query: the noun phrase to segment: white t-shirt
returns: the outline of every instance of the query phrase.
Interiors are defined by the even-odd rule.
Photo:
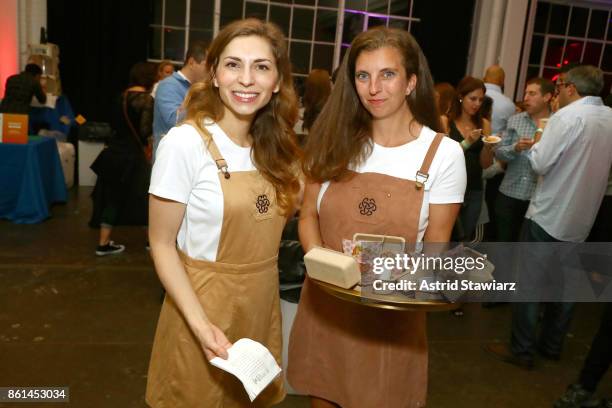
[[[190,125],[183,124],[170,130],[160,143],[153,168],[149,192],[157,196],[182,203],[187,205],[185,214],[177,238],[178,247],[192,258],[210,261],[216,261],[223,219],[224,203],[217,167],[197,130]],[[235,144],[218,125],[212,122],[206,122],[206,128],[211,134],[222,156],[227,161],[229,173],[235,172],[256,170],[251,157],[251,147],[242,147]]]
[[[445,136],[441,142],[429,170],[429,178],[425,183],[423,201],[420,216],[417,242],[422,240],[428,224],[429,204],[439,204],[462,203],[467,181],[464,154],[460,144]],[[352,170],[360,173],[379,173],[403,179],[415,180],[416,171],[420,169],[428,149],[436,134],[437,133],[424,125],[418,139],[403,145],[389,148],[374,143],[373,152],[362,165]],[[322,199],[330,183],[324,182],[318,196],[317,207],[319,211]]]

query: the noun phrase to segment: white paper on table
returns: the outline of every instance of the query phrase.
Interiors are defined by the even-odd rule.
[[[46,97],[46,101],[44,104],[40,103],[36,97],[37,96],[33,96],[31,102],[30,106],[35,107],[45,107],[53,109],[56,107],[56,103],[58,98],[58,96],[47,92]]]
[[[260,343],[247,338],[243,338],[235,342],[228,350],[228,357],[227,361],[217,356],[210,361],[211,364],[223,370],[236,376],[243,384],[247,392],[251,402],[282,372],[275,359],[267,348]]]

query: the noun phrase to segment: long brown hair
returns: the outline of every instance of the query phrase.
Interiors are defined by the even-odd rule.
[[[436,84],[434,88],[438,95],[437,102],[438,100],[438,108],[441,115],[447,115],[452,103],[452,101],[455,96],[455,89],[450,83],[446,82],[442,82]]]
[[[462,101],[466,96],[468,94],[480,88],[486,95],[486,88],[482,80],[470,76],[466,76],[460,81],[455,90],[456,95],[452,102],[450,109],[448,113],[449,125],[461,116],[462,110]],[[483,106],[479,110],[471,119],[478,129],[483,127]]]
[[[415,121],[438,132],[441,127],[434,97],[433,84],[427,62],[418,44],[408,32],[392,28],[376,27],[360,34],[354,39],[340,67],[338,77],[329,99],[312,128],[306,141],[303,168],[305,175],[311,180],[320,182],[342,178],[350,166],[360,164],[372,152],[371,127],[372,119],[370,114],[361,103],[355,87],[355,63],[361,52],[374,50],[385,47],[392,47],[398,50],[401,54],[407,77],[417,76],[417,84],[415,90],[406,97],[406,101]]]
[[[305,130],[309,130],[324,106],[331,92],[331,83],[329,71],[322,69],[313,69],[309,74],[305,82],[305,88],[303,100],[304,111],[303,120],[303,127]]]
[[[297,101],[291,77],[291,66],[287,51],[286,41],[281,31],[276,25],[255,19],[247,19],[233,22],[222,29],[210,45],[206,59],[207,72],[203,80],[192,85],[185,99],[186,120],[192,120],[199,128],[206,117],[218,122],[223,116],[224,110],[218,89],[213,86],[213,79],[219,63],[220,56],[225,48],[235,37],[258,36],[268,41],[271,47],[279,74],[279,91],[273,95],[269,103],[258,111],[251,125],[250,132],[253,138],[252,151],[252,158],[255,166],[261,173],[275,188],[279,207],[286,213],[293,208],[297,194],[300,188],[297,165],[300,158],[300,153],[293,130],[297,115]]]

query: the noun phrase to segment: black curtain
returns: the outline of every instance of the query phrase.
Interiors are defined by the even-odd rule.
[[[422,21],[412,24],[412,32],[426,56],[435,82],[449,82],[454,86],[466,75],[475,3],[475,0],[438,0],[434,1],[428,0],[414,0],[413,5],[413,14]]]
[[[60,48],[60,70],[63,92],[69,99],[76,114],[81,114],[89,121],[110,121],[111,107],[114,99],[127,85],[129,78],[129,69],[135,62],[146,61],[152,0],[90,0],[86,1],[68,0],[49,0],[47,4],[48,18],[48,41],[57,44]]]

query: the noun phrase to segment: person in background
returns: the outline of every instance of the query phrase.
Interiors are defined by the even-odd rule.
[[[323,107],[331,91],[332,83],[328,71],[321,69],[313,69],[304,82],[304,87],[302,101],[302,105],[299,111],[299,118],[294,127],[294,131],[302,138],[307,134],[314,121]]]
[[[203,79],[205,72],[205,62],[207,43],[200,41],[195,41],[190,46],[186,54],[184,65],[182,69],[174,73],[160,82],[155,95],[154,110],[153,133],[153,153],[154,155],[161,139],[170,129],[176,125],[178,111],[191,85]]]
[[[491,119],[492,134],[499,135],[505,130],[509,117],[515,114],[515,106],[512,100],[503,94],[503,90],[505,79],[505,73],[502,67],[498,65],[491,65],[486,71],[483,79],[486,89],[486,94],[493,99],[493,103]]]
[[[151,95],[154,99],[156,94],[159,82],[168,77],[172,75],[175,71],[174,65],[171,61],[167,60],[162,60],[157,66],[157,82],[155,83],[151,92]]]
[[[555,91],[555,86],[550,80],[543,78],[535,78],[528,81],[526,86],[523,104],[525,111],[514,115],[508,120],[508,125],[499,146],[495,152],[496,158],[507,163],[507,169],[500,188],[500,192],[495,208],[497,224],[497,240],[504,242],[517,242],[522,224],[532,195],[535,190],[537,181],[537,175],[532,169],[527,154],[533,143],[540,119],[547,119],[550,115],[550,103]]]
[[[592,242],[612,242],[612,169],[611,167],[606,191],[596,218],[588,238],[587,241]],[[612,109],[612,92],[604,100],[604,104]]]
[[[499,186],[504,176],[505,167],[505,163],[498,160],[494,157],[492,165],[483,170],[484,192],[484,198],[486,206],[483,206],[479,223],[484,223],[483,240],[489,242],[493,242],[497,240],[496,235],[496,218],[494,210],[498,195]],[[483,118],[491,121],[493,103],[493,99],[489,96],[485,95],[482,107]]]
[[[24,71],[19,74],[13,75],[7,78],[5,86],[5,94],[0,105],[0,113],[28,114],[33,96],[43,105],[46,101],[46,94],[41,84],[42,69],[37,64],[26,64]]]
[[[126,249],[124,245],[114,243],[111,239],[112,228],[117,225],[147,225],[147,203],[150,172],[150,163],[146,151],[151,142],[153,99],[150,94],[151,87],[156,79],[155,68],[152,64],[142,62],[134,65],[130,71],[130,85],[120,96],[114,104],[111,123],[115,133],[91,166],[92,170],[97,174],[96,184],[92,193],[93,211],[89,226],[100,228],[98,245],[95,251],[96,255],[103,256],[120,253]]]
[[[452,101],[455,96],[455,89],[450,83],[446,82],[438,83],[434,86],[435,94],[436,102],[440,115],[447,115],[451,107]]]
[[[579,375],[577,382],[569,385],[565,393],[554,403],[553,408],[582,408],[586,407],[599,408],[612,408],[612,398],[599,400],[595,395],[597,387],[605,375],[612,363],[612,325],[612,303],[607,302],[604,307],[600,322],[600,326],[592,341],[590,348]],[[608,242],[612,241],[612,237],[608,233]]]
[[[565,393],[554,403],[553,408],[580,408],[585,407],[612,408],[612,397],[599,401],[595,396],[595,391],[612,363],[612,314],[612,303],[608,302],[604,306],[599,329],[593,339],[587,356],[584,362],[577,381],[569,385]],[[607,190],[588,238],[587,242],[612,242],[612,167],[608,179]],[[606,106],[611,107],[612,101],[609,96],[605,102]],[[601,284],[603,290],[608,282],[603,278]]]
[[[520,113],[525,111],[524,101],[522,100],[518,100],[514,102],[515,104],[515,113]]]
[[[612,408],[612,397],[599,401],[595,396],[595,391],[612,363],[612,322],[612,303],[606,303],[601,318],[599,329],[593,339],[587,356],[584,362],[577,381],[569,385],[565,393],[554,403],[553,408],[578,408],[587,407]],[[612,169],[611,167],[605,195],[592,228],[587,239],[588,242],[612,242]],[[605,105],[612,108],[612,95],[608,95],[604,100]]]
[[[323,108],[331,92],[331,85],[332,85],[329,74],[326,70],[320,69],[313,69],[305,81],[305,88],[303,100],[304,113],[303,114],[303,131],[307,133]]]
[[[316,246],[323,246],[342,253],[342,240],[363,233],[402,236],[407,243],[425,242],[448,243],[463,196],[466,181],[463,153],[459,144],[441,134],[432,81],[427,62],[418,44],[407,31],[378,27],[357,35],[346,54],[330,97],[306,139],[303,167],[307,180],[299,224],[300,239],[306,252]],[[289,342],[288,381],[296,389],[311,396],[311,407],[356,407],[369,408],[424,407],[426,402],[428,359],[425,312],[400,312],[373,308],[340,300],[322,290],[306,277]],[[376,205],[368,211],[359,211],[365,200]]]
[[[175,70],[174,66],[172,62],[168,60],[162,60],[158,65],[158,80],[160,81],[172,75],[175,71]]]
[[[454,239],[464,241],[472,239],[481,212],[484,193],[483,190],[482,171],[493,164],[493,153],[491,145],[485,145],[481,139],[483,135],[489,135],[491,131],[491,126],[489,121],[483,117],[481,108],[484,100],[486,88],[480,79],[468,76],[462,79],[456,88],[456,94],[452,102],[448,115],[441,115],[442,125],[449,137],[460,143],[464,151],[467,174],[467,186],[463,204],[459,217],[459,222],[454,234]]]
[[[572,69],[581,65],[576,62],[572,62],[567,64],[563,64],[558,70],[558,74],[556,76],[556,80],[553,76],[553,81],[559,81],[563,82],[565,76],[568,71]],[[559,101],[558,96],[559,98],[559,93],[555,93],[551,101],[551,113],[557,112],[560,108]]]
[[[537,132],[533,145],[527,154],[532,169],[540,177],[526,214],[520,241],[542,243],[567,242],[580,243],[586,240],[593,225],[607,188],[612,159],[612,139],[609,134],[612,127],[612,109],[604,105],[599,95],[604,85],[603,72],[598,68],[586,65],[571,69],[557,80],[556,87],[560,109],[550,118],[542,133]],[[502,361],[528,369],[533,368],[536,352],[546,359],[557,360],[561,357],[564,340],[569,329],[575,303],[555,301],[542,304],[544,312],[539,337],[537,332],[540,313],[540,303],[532,300],[528,303],[514,303],[510,345],[496,343],[485,346],[485,350]],[[554,251],[555,245],[539,246],[554,249],[547,253],[535,250],[521,255],[522,264],[519,270],[521,282],[526,290],[555,288],[563,291],[563,271],[559,270],[559,254]],[[546,279],[551,265],[555,271],[555,279]],[[561,298],[561,294],[554,292],[555,298]],[[536,247],[526,246],[526,252]]]
[[[266,407],[280,402],[285,394],[282,378],[278,378],[262,392],[252,406],[238,378],[213,366],[209,361],[216,357],[227,358],[231,343],[247,337],[266,346],[280,365],[282,337],[277,259],[282,230],[296,203],[299,190],[299,150],[292,129],[297,116],[297,104],[285,38],[278,26],[252,18],[227,24],[213,40],[205,62],[207,69],[201,82],[193,84],[185,100],[186,122],[170,130],[161,141],[151,177],[150,198],[150,233],[151,253],[157,273],[167,292],[160,314],[147,377],[146,402],[150,407]]]

